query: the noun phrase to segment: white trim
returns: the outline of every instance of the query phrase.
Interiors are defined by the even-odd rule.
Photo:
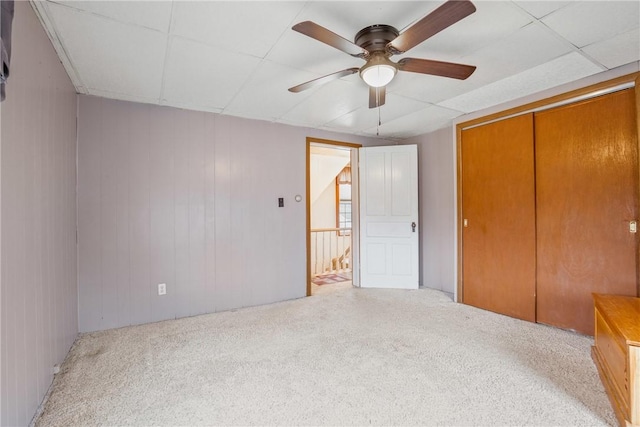
[[[352,182],[351,209],[352,227],[351,257],[352,283],[353,287],[360,287],[360,220],[359,216],[360,212],[360,195],[359,191],[360,187],[359,178],[359,149],[351,146],[350,151],[351,178]]]

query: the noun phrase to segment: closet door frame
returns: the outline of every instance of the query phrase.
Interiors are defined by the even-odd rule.
[[[461,157],[462,151],[462,130],[468,128],[504,119],[510,117],[548,109],[562,104],[566,104],[580,100],[598,96],[621,89],[632,87],[635,93],[636,115],[636,130],[638,134],[638,144],[640,145],[640,71],[591,85],[561,94],[533,102],[475,119],[460,123],[456,125],[456,158],[457,212],[456,224],[457,230],[457,278],[456,301],[464,304],[463,297],[464,278],[463,273],[463,214],[462,161]],[[640,257],[636,263],[636,271],[637,283],[636,296],[640,296]],[[637,179],[640,184],[640,171]],[[640,146],[638,148],[640,153]]]

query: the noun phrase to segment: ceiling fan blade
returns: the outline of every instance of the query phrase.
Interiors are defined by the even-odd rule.
[[[476,11],[475,7],[469,0],[449,0],[429,14],[408,28],[392,41],[387,44],[387,50],[395,54],[404,53],[434,35]]]
[[[412,58],[404,58],[397,62],[399,70],[404,71],[426,74],[434,75],[464,80],[466,79],[475,71],[476,67],[468,65],[438,61]]]
[[[350,68],[338,72],[323,76],[290,88],[288,90],[295,93],[303,91],[313,87],[318,86],[337,79],[353,74],[357,73],[359,70],[359,68]]]
[[[368,55],[368,51],[360,47],[348,40],[315,23],[311,21],[304,21],[293,26],[292,29],[303,34],[333,47],[355,57],[363,58]]]
[[[375,108],[381,106],[385,104],[386,90],[386,86],[376,88],[374,87],[369,87],[369,108]]]

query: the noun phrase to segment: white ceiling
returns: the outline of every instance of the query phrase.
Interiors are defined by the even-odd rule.
[[[456,117],[640,60],[640,1],[474,1],[477,11],[401,56],[393,56],[394,61],[409,56],[477,65],[477,71],[465,81],[405,72],[400,72],[387,88],[386,104],[379,109],[368,109],[368,88],[356,74],[301,93],[288,93],[287,88],[341,69],[362,66],[364,62],[291,30],[293,24],[309,19],[350,40],[358,30],[372,24],[390,24],[401,30],[444,3],[440,1],[282,1],[32,1],[79,93],[197,110],[343,132],[395,139],[406,138],[445,127]]]

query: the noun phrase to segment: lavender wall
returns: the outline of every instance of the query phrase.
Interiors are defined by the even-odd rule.
[[[455,205],[455,154],[451,128],[445,128],[428,134],[402,141],[403,144],[418,144],[420,238],[420,282],[421,286],[444,291],[453,297],[455,286],[456,255],[455,250],[455,220],[456,216]]]
[[[213,312],[301,297],[306,294],[306,203],[293,200],[297,193],[305,197],[306,136],[369,144],[381,141],[226,116],[84,96],[80,96],[78,141],[79,331],[92,331]],[[167,284],[167,294],[159,297],[157,286],[160,282]],[[278,209],[278,197],[285,197],[285,206]]]
[[[28,424],[51,384],[54,365],[62,362],[77,334],[76,244],[75,240],[76,220],[75,176],[76,146],[76,93],[68,77],[29,3],[16,0],[13,30],[11,73],[7,87],[7,98],[1,105],[1,161],[0,165],[1,195],[1,371],[1,409],[0,424],[12,426]]]

